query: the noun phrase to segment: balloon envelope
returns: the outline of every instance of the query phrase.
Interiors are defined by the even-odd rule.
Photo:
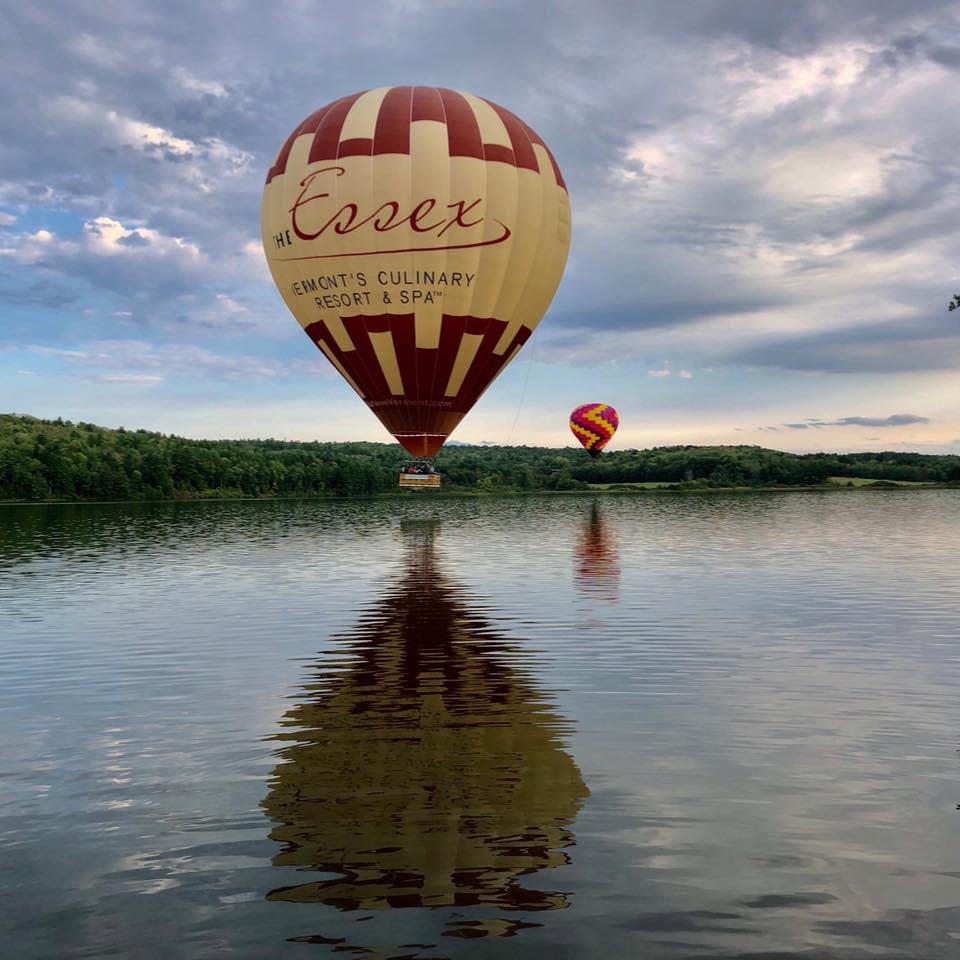
[[[345,97],[317,110],[293,130],[268,173],[262,208],[262,240],[272,275],[285,302],[308,335],[386,427],[413,456],[432,456],[491,382],[515,356],[542,318],[559,284],[570,244],[570,207],[565,185],[553,156],[535,131],[503,107],[470,94],[429,87],[379,88]]]
[[[603,403],[588,403],[577,407],[570,415],[569,424],[571,431],[592,457],[596,457],[613,436],[619,425],[619,417],[616,410],[611,406]]]

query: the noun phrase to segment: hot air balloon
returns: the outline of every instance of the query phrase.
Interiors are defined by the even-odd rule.
[[[294,129],[268,172],[262,207],[262,240],[272,275],[284,301],[309,336],[395,438],[416,458],[431,458],[484,391],[523,346],[550,304],[564,269],[570,241],[570,209],[566,188],[557,163],[540,137],[515,115],[489,100],[443,88],[405,86],[375,89],[341,98],[314,112]]]
[[[577,407],[570,415],[569,426],[575,436],[592,458],[596,458],[614,435],[619,425],[619,417],[616,410],[611,406],[603,403],[588,403]]]

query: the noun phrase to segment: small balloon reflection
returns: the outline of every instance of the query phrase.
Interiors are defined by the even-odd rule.
[[[615,532],[602,515],[598,503],[594,501],[581,529],[576,549],[575,579],[577,587],[584,595],[596,600],[617,601],[619,594],[619,585],[621,570]]]
[[[454,937],[510,936],[533,924],[523,916],[568,906],[566,893],[524,887],[520,878],[570,862],[565,849],[574,844],[571,825],[589,791],[563,741],[568,726],[522,664],[521,647],[500,635],[473,607],[461,587],[439,572],[434,549],[439,523],[419,522],[402,526],[405,551],[402,573],[341,643],[333,666],[327,658],[312,667],[313,677],[282,721],[281,747],[264,808],[276,824],[269,835],[283,847],[272,860],[276,866],[332,875],[272,889],[267,900],[325,904],[346,912],[450,907],[441,934]],[[516,917],[465,915],[461,908],[490,908]],[[344,939],[317,935],[300,939],[346,945]]]

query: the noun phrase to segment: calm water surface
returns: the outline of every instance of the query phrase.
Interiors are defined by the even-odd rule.
[[[0,939],[3,957],[258,958],[359,956],[381,958],[956,958],[960,942],[960,491],[871,491],[789,495],[629,496],[0,507]]]

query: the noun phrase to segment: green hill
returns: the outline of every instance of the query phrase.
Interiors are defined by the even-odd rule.
[[[128,500],[202,497],[347,496],[397,492],[397,470],[407,456],[398,445],[371,443],[303,443],[273,440],[193,440],[140,430],[108,429],[85,423],[42,420],[24,415],[0,415],[0,500]],[[960,484],[960,456],[893,452],[797,455],[753,446],[678,446],[611,452],[592,462],[580,448],[455,446],[444,449],[435,460],[448,492],[510,492],[625,487],[631,484],[668,484],[680,489],[732,487],[835,485],[864,478],[877,482]]]

